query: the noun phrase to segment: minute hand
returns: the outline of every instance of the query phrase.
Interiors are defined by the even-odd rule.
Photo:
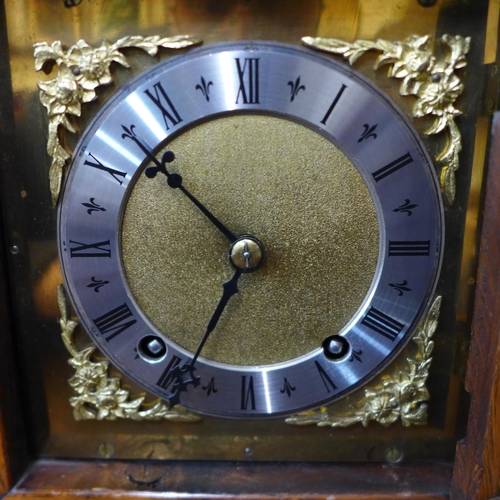
[[[155,165],[154,167],[147,167],[145,173],[148,178],[154,178],[158,172],[162,172],[167,178],[167,182],[170,187],[180,189],[195,205],[221,232],[232,244],[238,237],[231,231],[214,215],[194,196],[182,185],[182,177],[180,174],[167,172],[166,163],[172,162],[175,158],[173,151],[166,151],[163,155],[161,163],[155,156],[150,148],[137,137],[134,130],[135,126],[131,125],[129,129],[122,125],[122,127],[125,132],[121,138],[128,138],[134,141],[146,155]]]

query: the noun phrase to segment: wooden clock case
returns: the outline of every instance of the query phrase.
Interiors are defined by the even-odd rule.
[[[27,402],[17,338],[20,323],[16,307],[25,288],[12,280],[12,267],[22,265],[15,259],[19,249],[13,227],[23,227],[21,216],[6,199],[2,199],[0,226],[0,424],[0,494],[8,498],[114,498],[118,497],[159,498],[340,498],[344,499],[377,498],[467,498],[488,499],[500,494],[500,311],[500,230],[500,113],[495,113],[492,121],[489,152],[483,192],[481,196],[479,256],[472,325],[472,332],[465,388],[470,395],[466,438],[458,442],[454,461],[389,464],[385,463],[227,462],[122,460],[112,459],[71,459],[41,458],[36,455],[36,441],[44,441],[45,435],[34,436],[29,431],[30,422],[27,407],[37,402]],[[13,99],[6,10],[14,8],[14,2],[6,2],[1,8],[0,31],[0,92],[2,104],[0,108],[0,178],[5,191],[17,189],[16,169],[21,168],[16,147],[16,103]],[[480,89],[490,96],[488,113],[493,114],[497,106],[496,53],[499,12],[497,2],[479,1],[473,6],[463,2],[438,2],[442,19],[440,30],[464,29],[467,24],[484,38],[486,30],[495,33],[489,39],[490,52],[494,53],[488,67],[487,89]],[[52,8],[63,7],[61,0],[51,0]],[[357,2],[346,2],[343,8],[347,9]],[[291,2],[295,9],[302,2]]]

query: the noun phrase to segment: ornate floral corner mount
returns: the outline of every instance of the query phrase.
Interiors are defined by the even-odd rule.
[[[110,69],[111,63],[115,62],[129,69],[131,67],[121,50],[133,47],[144,50],[151,56],[155,56],[160,47],[171,49],[180,49],[200,44],[202,39],[189,36],[177,36],[162,38],[158,36],[143,37],[139,36],[127,36],[112,44],[104,38],[99,48],[90,46],[84,40],[80,40],[68,50],[64,50],[61,41],[56,41],[51,44],[44,42],[34,43],[35,70],[40,72],[47,64],[55,63],[58,69],[56,77],[51,80],[38,82],[40,101],[46,107],[49,119],[47,151],[52,158],[49,176],[53,204],[57,204],[67,160],[72,156],[62,139],[60,127],[75,134],[76,130],[71,117],[81,115],[82,104],[95,100],[97,96],[95,89],[99,86],[110,84],[113,79]]]
[[[129,391],[122,388],[120,378],[108,376],[109,362],[105,360],[99,361],[93,359],[93,355],[97,348],[94,345],[78,351],[73,339],[74,332],[79,323],[71,318],[71,309],[63,286],[61,284],[58,288],[58,302],[61,315],[60,323],[62,336],[65,346],[72,356],[68,362],[75,370],[75,374],[68,382],[77,394],[69,399],[75,420],[86,420],[90,419],[105,420],[114,420],[118,418],[137,420],[166,420],[180,422],[194,422],[202,420],[200,416],[181,407],[177,406],[170,410],[160,400],[146,405],[144,396],[132,397]]]
[[[431,355],[434,345],[432,338],[436,331],[442,298],[438,296],[434,300],[429,310],[413,340],[418,345],[416,356],[407,359],[407,369],[384,375],[380,378],[378,383],[365,389],[359,401],[353,403],[345,414],[335,414],[327,407],[301,413],[287,418],[286,423],[297,425],[309,425],[314,424],[327,427],[346,427],[360,422],[366,427],[370,421],[376,421],[385,426],[389,426],[400,419],[404,426],[417,425],[427,425],[427,402],[430,396],[425,384],[429,373],[429,369],[432,359]]]
[[[404,40],[393,42],[381,39],[375,41],[365,40],[357,40],[351,43],[335,39],[306,37],[302,38],[303,44],[319,50],[341,55],[352,65],[365,53],[372,50],[381,52],[375,63],[374,69],[390,63],[389,76],[402,79],[400,90],[402,97],[411,95],[417,98],[413,111],[413,117],[434,116],[434,124],[424,133],[429,136],[447,130],[447,144],[435,159],[443,165],[440,177],[441,186],[446,202],[450,205],[454,203],[456,189],[455,174],[459,167],[459,154],[462,146],[460,133],[454,118],[463,113],[455,107],[455,102],[463,90],[463,84],[454,71],[466,65],[466,58],[470,45],[470,37],[454,36],[445,34],[438,40],[448,49],[443,57],[439,58],[432,53],[428,36],[411,35]]]

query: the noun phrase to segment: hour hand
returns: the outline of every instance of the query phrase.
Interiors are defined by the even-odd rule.
[[[182,186],[182,178],[179,174],[173,173],[169,173],[166,167],[166,163],[171,163],[175,158],[174,152],[170,151],[166,151],[162,156],[161,162],[152,166],[147,167],[145,171],[145,175],[149,178],[154,178],[160,172],[167,176],[169,186],[174,188]]]
[[[128,138],[135,142],[146,155],[154,164],[154,166],[147,167],[145,173],[148,178],[154,178],[160,172],[166,176],[169,187],[178,189],[184,193],[194,204],[219,230],[232,244],[238,237],[232,232],[214,215],[194,196],[183,186],[183,179],[181,175],[177,173],[171,173],[167,168],[166,164],[172,162],[175,158],[173,151],[166,151],[163,155],[160,163],[151,150],[135,133],[135,126],[132,125],[128,128],[122,125],[122,127],[125,132],[121,138]]]

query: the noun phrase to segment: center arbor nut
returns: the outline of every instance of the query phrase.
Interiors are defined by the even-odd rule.
[[[264,248],[261,242],[256,237],[249,235],[244,235],[239,237],[232,244],[229,250],[229,258],[233,266],[247,273],[256,271],[262,264],[264,260]]]

